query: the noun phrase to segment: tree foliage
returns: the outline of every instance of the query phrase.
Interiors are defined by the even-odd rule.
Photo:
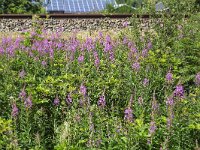
[[[42,11],[42,1],[40,0],[35,0],[34,4],[31,0],[0,0],[0,14],[17,14],[34,13],[38,13]]]
[[[107,12],[112,13],[143,13],[141,14],[151,13],[155,12],[155,6],[157,2],[163,2],[164,6],[169,8],[170,12],[173,13],[182,13],[187,14],[192,13],[199,12],[200,0],[163,0],[117,0],[115,1],[119,4],[126,4],[131,7],[135,7],[136,9],[137,10],[132,9],[131,11],[128,7],[124,8],[111,8],[111,6],[108,7]]]

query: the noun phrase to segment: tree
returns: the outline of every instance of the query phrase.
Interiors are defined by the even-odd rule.
[[[6,14],[10,14],[14,13],[16,14],[33,13],[39,13],[41,11],[42,7],[42,1],[40,0],[35,1],[34,3],[30,0],[0,0],[0,13]]]

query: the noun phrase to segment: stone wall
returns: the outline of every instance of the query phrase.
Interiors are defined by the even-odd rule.
[[[71,19],[40,19],[36,21],[31,19],[0,19],[0,32],[18,32],[26,30],[29,30],[36,25],[38,25],[47,30],[54,31],[60,28],[63,28],[64,31],[67,32],[78,29],[79,30],[118,30],[124,28],[124,23],[127,22],[129,23],[130,22],[129,18],[122,18],[118,19],[104,18],[81,19],[75,19],[69,18]]]

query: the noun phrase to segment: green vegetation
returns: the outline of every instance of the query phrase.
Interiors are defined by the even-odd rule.
[[[14,39],[2,37],[0,44],[0,110],[0,149],[54,149],[58,150],[69,149],[92,149],[113,149],[118,150],[125,149],[148,149],[155,150],[159,149],[182,150],[199,149],[200,141],[200,52],[200,41],[199,14],[195,14],[186,19],[182,16],[178,15],[171,17],[163,15],[160,19],[154,18],[151,30],[141,31],[138,27],[142,24],[138,18],[132,18],[131,28],[127,28],[127,23],[117,38],[100,32],[98,36],[79,39],[74,32],[67,40],[59,39],[63,31],[50,34],[35,24],[35,31],[24,33],[23,37]]]
[[[0,149],[32,149],[37,150],[50,149],[61,150],[65,149],[74,150],[96,149],[109,150],[137,150],[144,149],[155,150],[159,149],[168,150],[198,150],[200,146],[200,50],[200,15],[198,11],[198,1],[188,0],[176,4],[173,0],[164,2],[168,7],[172,8],[173,16],[169,14],[163,14],[160,19],[151,17],[151,28],[146,30],[140,30],[141,19],[133,17],[129,22],[124,22],[124,29],[115,37],[106,33],[99,32],[98,36],[78,38],[74,32],[66,39],[61,39],[62,31],[50,33],[40,28],[35,18],[34,29],[29,32],[25,32],[17,38],[1,37],[0,46]],[[154,1],[148,1],[148,7],[144,7],[138,11],[142,13],[149,12],[154,13]],[[25,13],[23,4],[20,9]],[[185,18],[185,14],[189,14],[189,18]]]
[[[155,6],[157,2],[163,2],[164,6],[169,8],[170,9],[170,13],[176,13],[183,14],[181,13],[187,14],[192,13],[199,12],[200,8],[200,4],[199,0],[163,0],[159,1],[153,0],[118,0],[117,3],[119,4],[124,3],[122,4],[126,4],[129,6],[124,6],[121,8],[119,8],[115,9],[112,5],[108,5],[106,12],[109,13],[132,13],[139,14],[137,13],[146,14],[150,14],[155,13]],[[135,7],[137,9],[131,9],[131,7]]]
[[[33,3],[29,0],[1,0],[0,3],[0,14],[27,14],[44,13],[45,11],[42,7],[42,1],[38,0],[37,3]]]

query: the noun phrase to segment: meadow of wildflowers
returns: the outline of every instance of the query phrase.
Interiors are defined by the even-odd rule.
[[[198,28],[194,28],[196,21],[192,22],[186,25],[181,22],[167,22],[166,20],[167,27],[165,26],[163,30],[155,26],[156,35],[147,32],[144,36],[139,35],[137,29],[126,29],[128,24],[119,36],[115,37],[100,31],[98,36],[87,37],[83,39],[77,37],[75,33],[66,39],[60,39],[62,32],[57,32],[53,34],[48,34],[48,32],[40,29],[26,33],[18,38],[2,37],[0,44],[0,106],[1,110],[0,115],[0,149],[59,149],[131,149],[167,149],[182,150],[199,148],[200,140],[200,61],[192,62],[191,57],[196,57],[200,56],[200,48]],[[181,23],[184,29],[179,31],[178,26]],[[173,34],[170,30],[173,24]],[[184,34],[181,38],[177,35]],[[188,43],[192,37],[192,43]],[[188,30],[193,33],[189,34]],[[195,51],[195,53],[187,51]]]

